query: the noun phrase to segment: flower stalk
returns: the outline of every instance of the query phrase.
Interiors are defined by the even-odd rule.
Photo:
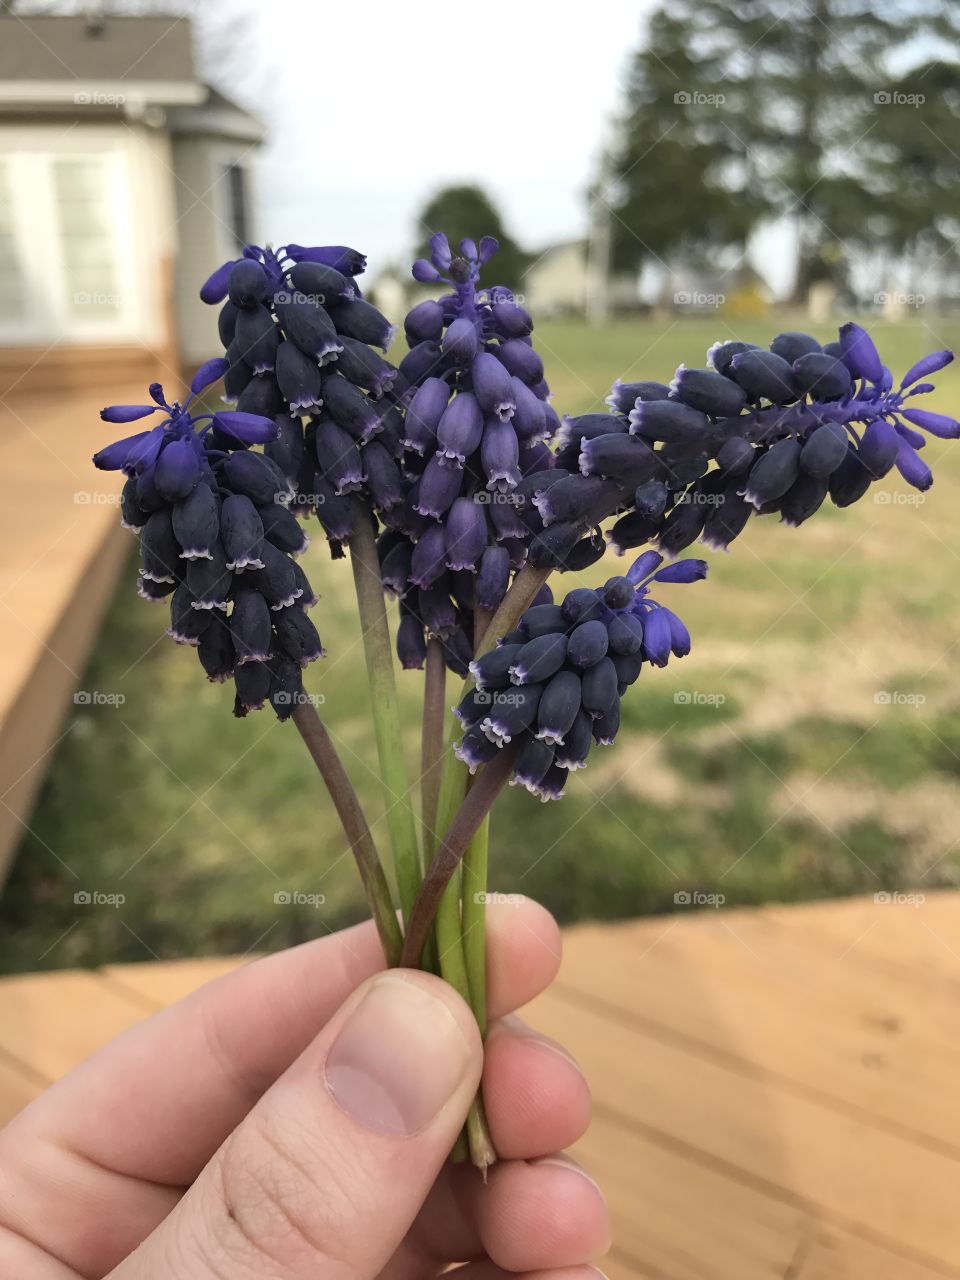
[[[467,848],[511,774],[513,754],[507,747],[488,765],[482,768],[445,833],[424,878],[408,920],[401,960],[403,966],[418,967],[430,927],[447,886],[458,871]]]
[[[360,519],[349,543],[371,697],[370,701],[381,774],[387,805],[386,814],[393,852],[401,909],[405,919],[412,909],[421,880],[421,864],[414,814],[408,799],[410,790],[404,756],[391,644],[372,524]]]
[[[355,858],[373,918],[377,928],[388,967],[398,965],[402,944],[402,937],[386,877],[373,838],[356,794],[328,732],[312,703],[302,701],[293,712],[292,718],[327,788]]]

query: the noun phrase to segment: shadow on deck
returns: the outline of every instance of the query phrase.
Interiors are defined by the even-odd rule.
[[[956,1189],[960,1168],[960,1106],[955,1085],[960,1071],[960,894],[938,893],[918,903],[867,899],[755,910],[718,911],[567,930],[561,979],[526,1011],[533,1024],[568,1045],[584,1067],[595,1097],[595,1123],[577,1151],[605,1188],[614,1212],[616,1245],[603,1267],[613,1280],[923,1280],[960,1276]],[[109,1038],[241,962],[222,959],[164,962],[18,977],[0,980],[0,1120],[5,1120],[44,1087]]]

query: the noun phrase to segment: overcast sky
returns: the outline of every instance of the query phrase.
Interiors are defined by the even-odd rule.
[[[487,0],[481,5],[462,5],[436,0],[361,0],[337,7],[308,0],[201,8],[201,22],[228,20],[236,33],[238,12],[246,11],[255,31],[249,44],[237,34],[233,62],[240,48],[250,49],[260,90],[253,104],[269,125],[270,139],[259,167],[265,229],[269,240],[353,244],[368,254],[373,273],[388,262],[407,264],[419,211],[433,191],[456,181],[478,182],[492,195],[513,235],[529,250],[585,234],[587,209],[585,193],[620,100],[627,65],[653,0],[599,0],[585,9],[539,0]],[[787,285],[790,267],[781,232],[762,237],[757,263],[775,286]]]

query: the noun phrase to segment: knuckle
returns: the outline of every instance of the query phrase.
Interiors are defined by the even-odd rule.
[[[344,1172],[327,1162],[314,1168],[307,1161],[305,1144],[292,1124],[282,1128],[274,1114],[266,1118],[253,1111],[244,1126],[232,1136],[218,1163],[218,1204],[217,1230],[219,1247],[230,1256],[249,1265],[267,1262],[274,1267],[306,1262],[319,1267],[323,1262],[348,1265],[352,1241],[349,1212],[351,1197],[344,1183]]]

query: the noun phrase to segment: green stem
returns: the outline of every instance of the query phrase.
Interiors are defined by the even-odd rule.
[[[349,544],[364,646],[372,712],[382,781],[386,796],[386,815],[392,846],[401,906],[404,918],[408,915],[416,898],[421,878],[421,865],[414,812],[409,801],[410,788],[404,756],[391,643],[372,523],[361,517]]]
[[[454,871],[442,893],[433,922],[441,975],[477,1013],[474,1001],[474,989],[468,974],[461,916],[460,891],[460,876]],[[484,1173],[496,1161],[496,1153],[484,1113],[481,1094],[477,1094],[469,1110],[465,1128],[466,1142],[471,1162]],[[485,1018],[482,1024],[478,1015],[481,1035],[485,1035]]]
[[[464,853],[512,772],[514,751],[511,744],[497,753],[494,760],[482,767],[444,835],[425,876],[408,923],[401,963],[409,967],[417,967],[431,925],[451,880],[459,870]]]
[[[462,867],[462,910],[461,923],[464,958],[470,993],[470,1003],[482,1035],[486,1035],[487,1025],[486,975],[486,900],[488,871],[489,813],[483,819],[464,856]]]
[[[352,785],[327,730],[312,703],[302,701],[296,708],[292,717],[304,742],[326,785],[357,863],[370,908],[379,934],[388,966],[398,965],[402,944],[402,937],[386,877],[371,833]]]
[[[421,747],[421,807],[422,841],[425,862],[429,864],[437,839],[437,820],[444,741],[446,667],[442,642],[432,636],[427,643]]]

